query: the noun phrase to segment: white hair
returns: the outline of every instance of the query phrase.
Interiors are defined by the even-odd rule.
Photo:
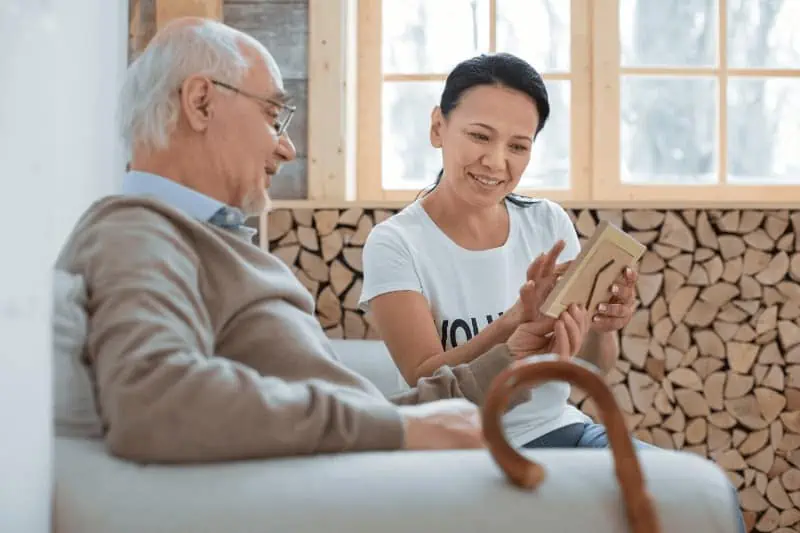
[[[169,139],[177,121],[180,105],[177,89],[187,77],[198,74],[218,78],[227,83],[238,84],[251,66],[241,45],[248,45],[257,49],[262,47],[255,40],[223,24],[213,21],[205,20],[196,24],[174,28],[164,35],[157,35],[141,54],[129,67],[120,94],[118,116],[123,142],[130,158],[134,147],[139,145],[154,149],[164,149],[168,147]]]

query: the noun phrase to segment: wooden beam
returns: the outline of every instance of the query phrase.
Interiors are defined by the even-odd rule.
[[[155,0],[129,0],[129,20],[128,18],[129,32],[128,61],[131,62],[142,52],[156,31],[155,24],[154,4]]]
[[[155,18],[157,31],[161,29],[173,19],[188,16],[193,16],[207,18],[221,21],[223,18],[223,0],[156,0]]]
[[[129,0],[129,13],[128,24],[129,28],[128,43],[128,61],[130,62],[134,55],[141,49],[139,45],[139,36],[142,31],[142,19],[141,0]]]
[[[347,112],[350,87],[347,83],[348,55],[349,46],[347,24],[349,0],[309,0],[308,9],[309,24],[308,55],[308,180],[309,198],[313,200],[345,200],[347,196],[348,122]]]

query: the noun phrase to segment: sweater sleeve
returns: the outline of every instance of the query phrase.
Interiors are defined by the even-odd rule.
[[[512,363],[513,359],[505,344],[499,344],[470,362],[452,367],[445,365],[438,369],[431,377],[421,379],[414,388],[391,398],[395,404],[412,404],[426,402],[438,399],[463,397],[479,406],[483,404],[486,393],[495,377]],[[513,398],[509,407],[513,407],[529,398],[523,394]]]
[[[403,424],[397,407],[381,398],[323,380],[288,381],[272,376],[263,376],[249,367],[214,353],[214,332],[199,287],[203,282],[199,261],[190,245],[191,235],[184,236],[157,213],[130,215],[131,209],[114,212],[84,230],[75,245],[77,267],[85,273],[90,291],[88,353],[92,365],[102,418],[107,428],[105,441],[114,455],[140,462],[180,462],[230,460],[352,450],[399,449],[403,443]]]

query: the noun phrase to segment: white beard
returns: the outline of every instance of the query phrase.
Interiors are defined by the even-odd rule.
[[[262,191],[252,191],[246,194],[242,201],[241,209],[247,217],[255,217],[267,212],[269,212],[272,206],[272,202],[266,190]]]

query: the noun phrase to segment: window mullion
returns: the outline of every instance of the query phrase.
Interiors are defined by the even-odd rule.
[[[727,99],[728,80],[727,39],[727,0],[718,0],[718,60],[719,64],[718,93],[718,150],[718,179],[721,186],[726,186],[728,179],[727,151],[728,141],[727,114],[728,110]]]
[[[591,110],[592,119],[591,188],[593,201],[620,201],[621,184],[620,161],[620,81],[620,59],[619,0],[592,0],[591,5],[592,36],[591,71],[592,87]]]
[[[571,17],[570,39],[571,45],[570,78],[570,196],[572,200],[583,201],[592,200],[592,126],[593,122],[592,111],[592,64],[591,60],[592,40],[592,0],[571,0]]]

